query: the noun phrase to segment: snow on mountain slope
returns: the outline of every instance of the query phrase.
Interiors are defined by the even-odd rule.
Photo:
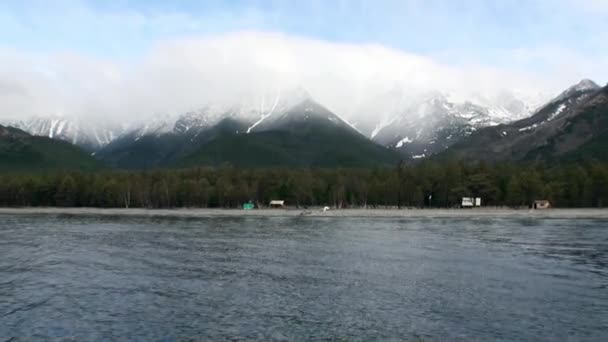
[[[574,114],[576,109],[602,88],[588,80],[584,80],[579,83],[569,88],[540,108],[532,116],[512,123],[512,126],[517,128],[519,132],[531,131],[541,127],[554,121],[566,118]]]
[[[580,83],[571,87],[542,107],[531,116],[508,124],[480,129],[476,133],[454,145],[437,158],[451,159],[503,161],[532,160],[557,160],[568,155],[576,159],[586,154],[586,157],[604,159],[605,133],[608,126],[608,121],[605,114],[608,102],[608,88],[597,88],[585,80]],[[588,143],[593,144],[586,147]]]
[[[273,130],[286,130],[296,132],[301,129],[307,129],[311,127],[320,127],[317,125],[340,126],[349,131],[354,131],[360,134],[350,123],[313,100],[309,97],[284,110],[277,112],[263,122],[252,128],[250,132],[257,132]]]
[[[410,157],[423,155],[427,156],[441,151],[480,128],[507,123],[530,116],[541,101],[537,99],[533,101],[532,97],[528,97],[528,102],[522,100],[512,92],[502,92],[491,97],[478,94],[467,98],[461,99],[439,91],[432,91],[415,94],[407,92],[400,88],[396,88],[381,95],[363,106],[354,116],[361,118],[357,122],[357,127],[371,139],[383,145],[398,149],[405,155]]]
[[[241,98],[233,103],[208,103],[195,110],[190,111],[178,116],[166,115],[160,115],[136,128],[137,137],[152,134],[184,134],[197,135],[217,124],[224,119],[231,118],[248,124],[248,128],[244,133],[248,133],[268,119],[285,112],[311,96],[302,88],[297,88],[290,91],[267,92],[260,95]]]
[[[587,79],[583,79],[583,80],[567,89],[550,102],[558,102],[568,98],[578,93],[583,93],[595,91],[601,89],[601,87],[591,80]]]
[[[6,124],[23,130],[33,135],[41,136],[63,140],[93,151],[106,145],[124,133],[127,129],[126,127],[107,123],[93,123],[80,120],[61,117],[51,117],[47,118],[41,117],[34,117],[29,119],[7,122]]]
[[[175,123],[172,133],[181,134],[190,133],[195,135],[213,126],[226,118],[231,118],[241,122],[247,123],[247,129],[243,132],[238,133],[250,133],[255,131],[264,126],[269,122],[274,121],[302,103],[309,101],[313,102],[312,97],[304,87],[294,87],[296,88],[264,92],[255,96],[240,98],[238,102],[231,104],[218,105],[216,104],[203,106],[201,109],[189,112],[179,117]],[[349,121],[336,114],[329,119],[332,120],[337,120],[344,123],[357,130]]]
[[[528,117],[546,100],[542,94],[530,95],[516,90],[487,94],[471,94],[459,97],[444,91],[406,92],[403,87],[397,86],[389,91],[381,93],[369,101],[363,102],[353,98],[353,111],[346,113],[336,113],[327,120],[346,124],[379,144],[399,150],[406,156],[430,155],[446,148],[480,128],[507,123]],[[279,87],[274,90],[253,92],[245,96],[234,96],[234,100],[206,104],[180,115],[166,113],[129,125],[94,124],[58,117],[29,119],[10,124],[33,134],[66,140],[94,151],[100,149],[119,137],[136,141],[148,135],[161,136],[166,134],[187,135],[192,141],[228,117],[238,122],[234,133],[242,134],[254,132],[268,127],[287,113],[296,115],[291,109],[306,101],[314,102],[312,96],[302,87],[283,89]],[[560,95],[566,97],[571,93],[600,88],[590,80],[583,80]],[[304,109],[297,114],[306,117],[307,113]]]
[[[272,118],[284,113],[300,103],[311,98],[310,94],[303,88],[299,87],[292,90],[285,92],[278,91],[278,92],[274,99],[268,102],[262,100],[259,112],[257,114],[257,119],[247,130],[248,134],[261,124],[270,118]]]
[[[207,106],[197,110],[188,112],[180,116],[174,124],[172,130],[177,133],[187,133],[195,130],[212,126],[220,120],[229,110],[222,107]]]

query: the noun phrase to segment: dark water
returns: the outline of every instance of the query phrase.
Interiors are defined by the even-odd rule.
[[[142,341],[207,340],[487,340],[608,341],[608,222],[595,220],[441,219],[251,218],[180,219],[0,216],[0,340],[138,340]]]

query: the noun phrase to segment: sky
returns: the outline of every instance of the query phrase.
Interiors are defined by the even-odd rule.
[[[301,85],[322,97],[331,109],[349,111],[355,102],[364,102],[381,92],[396,86],[414,89],[439,89],[467,95],[474,92],[496,93],[505,88],[527,94],[554,94],[583,78],[590,78],[603,85],[608,79],[608,0],[308,0],[182,0],[169,1],[157,0],[2,0],[0,6],[0,118],[41,114],[115,116],[143,116],[150,113],[188,110],[209,101],[243,95],[251,88],[262,89]]]

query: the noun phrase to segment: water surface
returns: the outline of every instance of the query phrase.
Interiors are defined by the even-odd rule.
[[[608,341],[608,220],[533,219],[331,218],[300,217],[240,218],[163,218],[0,215],[0,340],[39,339],[174,341],[188,339],[217,340],[495,340]]]

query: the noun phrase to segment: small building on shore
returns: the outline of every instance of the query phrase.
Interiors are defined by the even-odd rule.
[[[269,204],[269,207],[272,208],[284,208],[285,206],[285,201],[283,200],[271,200]]]
[[[463,197],[461,203],[461,208],[468,208],[481,207],[481,198],[479,197]]]
[[[532,209],[547,209],[551,208],[551,205],[549,201],[547,200],[535,200],[532,205]]]

